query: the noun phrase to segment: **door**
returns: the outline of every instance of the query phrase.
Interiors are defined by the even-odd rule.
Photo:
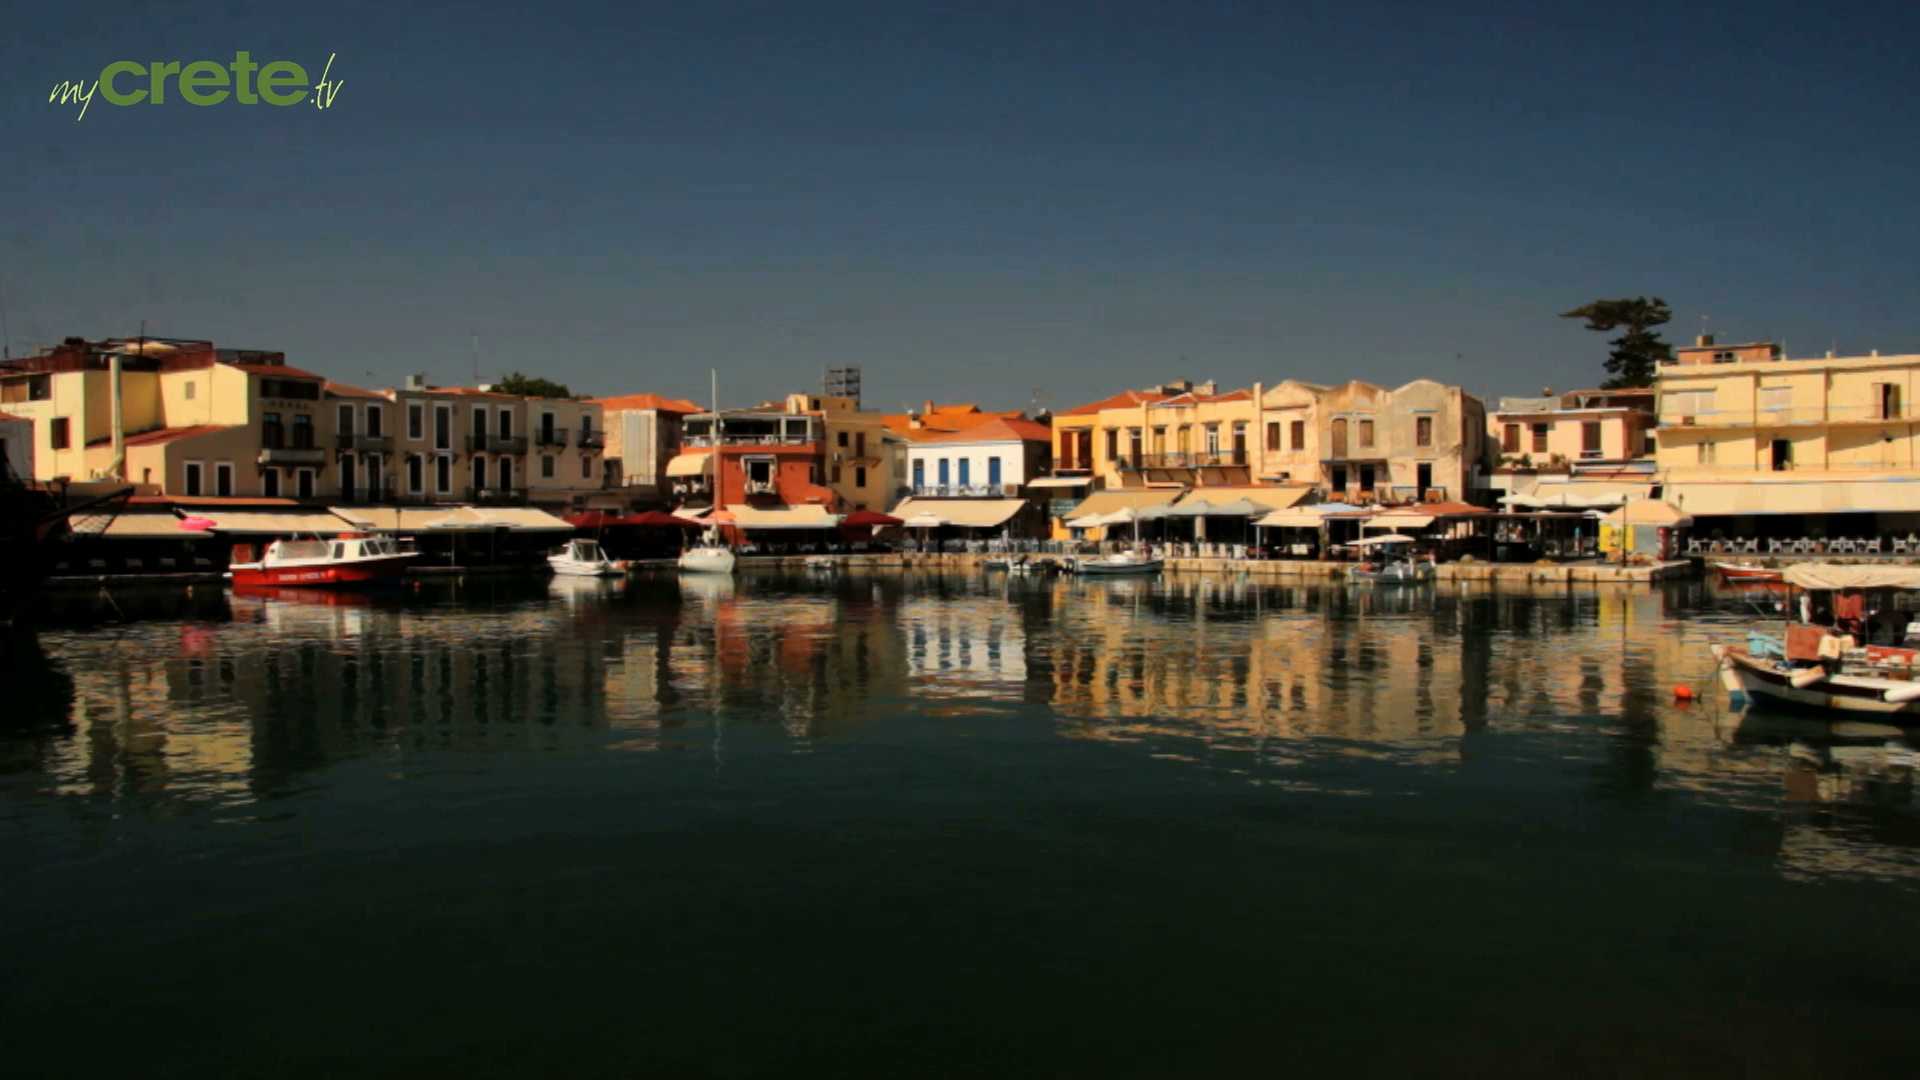
[[[499,487],[503,492],[510,491],[515,487],[514,480],[514,460],[509,457],[503,457],[498,460],[497,474],[499,481]]]
[[[1375,483],[1376,471],[1374,466],[1368,465],[1362,465],[1359,469],[1359,479],[1360,491],[1364,493],[1372,493],[1375,489]]]
[[[1335,419],[1332,423],[1332,445],[1331,456],[1337,459],[1345,459],[1348,453],[1347,430],[1347,421],[1343,419]]]
[[[339,483],[341,496],[349,501],[355,501],[358,497],[356,490],[356,468],[355,459],[350,454],[340,457],[339,466]]]
[[[1582,426],[1582,458],[1597,458],[1602,456],[1601,425],[1598,421],[1583,421]]]
[[[1772,471],[1787,471],[1791,469],[1793,462],[1791,441],[1784,439],[1773,439],[1771,445],[1771,463]]]
[[[472,461],[471,473],[472,486],[478,491],[486,489],[487,485],[487,477],[485,459],[477,456]]]
[[[961,487],[966,487],[970,485],[970,459],[962,458],[958,462],[958,482]]]
[[[1426,497],[1426,493],[1432,489],[1432,463],[1418,463],[1416,471],[1416,481],[1418,490],[1417,497],[1423,501]]]
[[[1347,469],[1343,466],[1337,466],[1332,468],[1331,473],[1330,491],[1336,495],[1346,492],[1348,480]]]

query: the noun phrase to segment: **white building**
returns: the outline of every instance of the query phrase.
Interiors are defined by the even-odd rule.
[[[1018,535],[1031,535],[1045,515],[1031,508],[1025,494],[1028,483],[1049,471],[1052,435],[1048,426],[1023,419],[995,419],[965,430],[923,437],[908,445],[905,485],[912,495],[890,512],[903,518],[921,515],[967,530],[1003,530]]]

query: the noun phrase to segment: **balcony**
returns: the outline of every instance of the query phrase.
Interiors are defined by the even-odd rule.
[[[398,500],[401,494],[398,481],[391,481],[378,485],[365,485],[342,490],[339,497],[342,502],[349,504],[391,503]]]
[[[469,435],[465,438],[468,452],[516,455],[526,453],[528,440],[523,436]]]
[[[262,448],[258,453],[257,463],[264,466],[297,465],[324,466],[327,459],[327,451],[317,447],[288,448],[283,447]]]
[[[777,483],[772,480],[763,480],[759,481],[748,479],[744,485],[745,493],[750,496],[761,495],[777,495]]]
[[[1070,473],[1082,473],[1091,472],[1093,467],[1091,459],[1071,457],[1062,457],[1057,461],[1053,471],[1057,474]]]
[[[711,478],[703,475],[672,478],[669,487],[672,494],[680,496],[709,495],[712,490]]]
[[[528,488],[499,488],[467,488],[467,501],[473,505],[488,506],[521,506],[527,503]]]
[[[820,436],[726,435],[718,442],[726,446],[772,446],[805,447],[822,441]],[[708,436],[688,436],[683,439],[682,445],[686,448],[703,448],[715,446],[715,440]],[[601,433],[593,432],[594,438],[601,439]]]
[[[599,431],[581,431],[579,435],[578,445],[582,450],[599,449],[604,448],[604,433]]]
[[[1123,460],[1117,464],[1123,469],[1189,469],[1215,467],[1243,467],[1248,465],[1245,451],[1215,451],[1211,452],[1183,452],[1142,455],[1136,465]]]
[[[535,446],[545,448],[565,448],[568,444],[568,431],[561,429],[543,429],[536,432],[533,440]]]
[[[944,485],[923,485],[914,486],[911,493],[915,497],[961,498],[978,497],[1005,497],[1008,493],[1008,489],[1005,485],[993,484]]]
[[[335,447],[340,452],[383,453],[391,451],[393,440],[391,436],[381,435],[356,435],[349,433],[335,435]]]

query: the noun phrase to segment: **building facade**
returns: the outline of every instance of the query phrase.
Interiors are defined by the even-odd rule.
[[[656,394],[646,393],[594,399],[602,410],[606,433],[606,458],[610,489],[618,493],[626,509],[636,510],[665,504],[671,496],[671,481],[666,472],[668,463],[682,450],[684,417],[702,412],[701,407],[689,401],[666,398]]]

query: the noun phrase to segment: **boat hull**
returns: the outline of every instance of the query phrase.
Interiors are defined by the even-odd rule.
[[[549,565],[555,574],[565,576],[594,577],[614,577],[625,573],[625,567],[621,564],[613,562],[591,562],[567,559],[549,559]]]
[[[681,555],[678,562],[679,569],[683,572],[696,573],[730,574],[734,572],[736,564],[736,558],[730,550],[723,548],[703,548],[690,549]]]
[[[1758,567],[1745,567],[1732,564],[1717,563],[1713,566],[1723,584],[1775,584],[1783,582],[1783,571]]]
[[[1077,574],[1092,576],[1148,575],[1159,573],[1163,567],[1163,560],[1151,559],[1150,560],[1106,561],[1099,560],[1077,561],[1072,564],[1072,571]]]
[[[1805,678],[1813,669],[1780,669],[1771,663],[1759,660],[1738,646],[1715,645],[1712,650],[1719,663],[1722,685],[1731,693],[1755,705],[1837,715],[1867,715],[1907,722],[1920,721],[1920,700],[1897,700],[1910,694],[1916,684],[1908,681],[1849,675],[1836,675],[1813,679]],[[1890,693],[1897,699],[1887,700]]]
[[[236,564],[230,567],[232,584],[238,587],[315,588],[333,588],[398,583],[416,557],[405,555],[336,562],[293,563],[276,565],[252,564]]]

